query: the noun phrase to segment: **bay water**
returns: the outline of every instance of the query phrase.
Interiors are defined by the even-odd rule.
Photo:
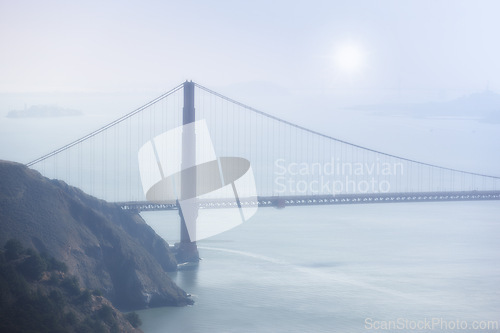
[[[198,266],[188,267],[170,274],[174,281],[193,297],[194,305],[185,307],[164,307],[138,311],[143,323],[141,329],[145,332],[352,332],[384,331],[386,327],[394,331],[453,331],[474,325],[475,332],[499,331],[495,323],[500,323],[500,201],[495,201],[469,202],[369,204],[273,208],[262,208],[247,222],[233,229],[198,243],[201,260]],[[141,212],[149,225],[172,245],[179,237],[179,220],[177,212]]]

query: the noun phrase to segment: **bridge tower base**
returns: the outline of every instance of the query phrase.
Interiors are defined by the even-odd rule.
[[[179,264],[189,262],[196,263],[200,260],[196,242],[178,242],[180,243],[176,243],[174,247],[174,251],[176,259]]]

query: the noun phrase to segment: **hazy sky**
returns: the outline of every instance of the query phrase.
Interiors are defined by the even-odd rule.
[[[324,93],[338,89],[415,89],[419,90],[460,89],[476,90],[485,88],[500,89],[500,48],[498,41],[500,3],[495,1],[214,1],[0,1],[0,41],[3,49],[0,55],[0,92],[63,91],[162,91],[189,78],[209,86],[220,86],[243,82],[266,81],[299,92],[320,91]],[[363,67],[354,72],[343,71],[335,61],[336,51],[348,44],[355,44],[362,55]]]
[[[334,113],[338,106],[378,103],[445,100],[488,89],[500,92],[500,46],[498,42],[500,2],[494,1],[198,1],[20,1],[0,0],[0,88],[2,112],[25,105],[51,103],[82,110],[86,113],[103,112],[96,106],[100,101],[87,96],[84,100],[64,93],[105,93],[111,96],[104,101],[125,114],[155,96],[189,79],[265,111],[340,138],[391,152],[439,164],[447,147],[435,146],[438,152],[431,156],[408,150],[395,139],[405,128],[392,132],[393,127],[381,118],[379,128],[371,128],[373,118],[360,119],[358,114]],[[424,137],[432,131],[443,137],[454,135],[471,144],[470,151],[475,152],[474,143],[491,150],[492,133],[498,133],[498,127],[457,129],[456,123],[408,124]],[[13,138],[23,131],[21,122],[2,119],[0,123],[1,136],[17,141],[17,149],[23,149],[24,145],[42,144]],[[51,135],[64,126],[47,125]],[[68,129],[60,139],[65,141],[75,132]],[[121,98],[123,96],[141,96],[131,101]],[[3,152],[4,158],[13,156]]]

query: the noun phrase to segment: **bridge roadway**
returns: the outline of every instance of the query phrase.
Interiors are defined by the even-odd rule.
[[[344,204],[390,203],[415,202],[463,201],[496,200],[500,200],[500,191],[466,191],[462,192],[432,192],[410,193],[382,193],[360,194],[317,195],[301,196],[274,196],[268,197],[264,196],[255,198],[240,198],[240,205],[243,207],[249,207],[253,206],[283,208],[287,206],[331,205]],[[123,210],[146,211],[177,210],[176,202],[172,201],[162,202],[153,202],[142,201],[138,202],[116,202]],[[200,209],[219,208],[234,208],[239,205],[233,199],[198,199]]]

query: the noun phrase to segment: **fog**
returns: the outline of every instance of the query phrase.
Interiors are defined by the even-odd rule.
[[[35,298],[38,303],[45,292],[59,304],[73,304],[52,318],[84,327],[110,327],[120,315],[112,309],[113,321],[106,320],[110,304],[99,293],[128,310],[148,307],[140,312],[143,332],[187,331],[192,332],[342,332],[378,328],[396,319],[414,323],[437,319],[457,325],[486,322],[497,327],[500,320],[500,208],[498,198],[500,187],[500,0],[310,0],[122,1],[0,0],[0,159],[26,163],[46,177],[59,179],[91,196],[118,204],[133,215],[123,214],[57,181],[48,183],[1,162],[0,239],[16,238],[65,262],[69,272],[43,272],[43,278],[28,282],[39,287]],[[194,81],[196,116],[194,125],[182,126],[183,83],[187,80]],[[2,267],[26,272],[29,260],[43,267],[29,251],[9,259],[13,246],[0,253]],[[17,294],[7,290],[0,311],[17,314]],[[57,287],[71,280],[88,289],[73,295]],[[131,294],[120,293],[118,274],[135,284]],[[77,304],[95,310],[90,321],[77,311]],[[29,163],[73,142],[77,143],[38,163]],[[190,303],[172,283],[185,290],[195,306],[162,306]],[[136,211],[167,244],[143,227]],[[93,132],[120,118],[109,131]],[[147,103],[164,94],[168,96],[154,104]],[[145,105],[144,111],[122,118]],[[32,315],[28,325],[43,315]],[[46,261],[51,269],[61,265]]]
[[[258,1],[246,2],[220,1],[213,3],[198,1],[171,2],[151,1],[110,2],[84,1],[73,2],[1,1],[0,6],[0,130],[0,158],[26,163],[73,140],[129,112],[182,82],[189,79],[265,112],[337,138],[386,152],[439,165],[499,176],[500,126],[500,47],[498,42],[500,2],[492,1],[308,1]],[[8,111],[27,109],[34,105],[49,105],[83,111],[83,116],[48,118],[6,118]]]

